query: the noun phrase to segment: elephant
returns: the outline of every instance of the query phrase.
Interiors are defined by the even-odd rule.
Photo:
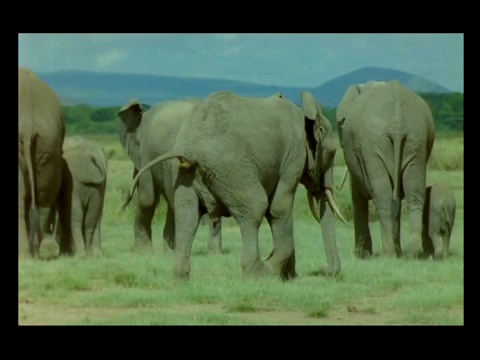
[[[351,194],[354,221],[355,253],[358,258],[366,258],[372,255],[372,243],[368,220],[368,201],[372,199],[376,207],[381,227],[382,244],[381,255],[388,257],[399,257],[403,254],[408,257],[419,257],[422,251],[422,216],[424,205],[426,182],[426,165],[431,153],[435,137],[435,128],[432,113],[427,103],[419,96],[396,80],[385,82],[372,81],[365,84],[351,85],[342,97],[336,112],[336,119],[339,131],[341,145],[350,178]],[[401,202],[404,198],[409,205],[409,218],[410,236],[403,252],[400,241]]]
[[[18,231],[19,259],[38,258],[40,245],[44,236],[47,231],[50,209],[55,203],[60,190],[62,175],[62,147],[65,135],[65,125],[58,96],[52,88],[46,83],[31,69],[19,66],[18,73],[18,161]],[[59,220],[65,221],[65,217],[62,213]]]
[[[194,108],[193,114],[180,130],[173,149],[153,160],[140,169],[122,209],[128,205],[135,191],[139,179],[145,171],[171,158],[170,166],[179,168],[174,187],[175,236],[176,247],[173,277],[180,279],[189,279],[191,270],[190,256],[194,237],[201,213],[197,209],[205,210],[212,219],[217,219],[221,216],[232,216],[239,226],[242,238],[241,268],[245,276],[275,275],[286,281],[296,277],[293,229],[293,203],[298,184],[302,183],[307,189],[310,208],[315,218],[321,223],[322,235],[328,264],[318,272],[323,275],[336,275],[341,271],[341,265],[335,238],[335,213],[341,216],[333,197],[333,165],[335,153],[338,146],[329,121],[323,114],[320,106],[310,92],[301,92],[302,108],[278,93],[269,97],[246,97],[227,91],[218,91],[209,95]],[[273,250],[264,262],[260,256],[258,240],[259,226],[265,216],[272,230]]]
[[[448,256],[451,236],[455,220],[456,208],[456,201],[452,190],[447,186],[443,184],[434,184],[426,188],[425,202],[423,216],[423,230],[422,235],[424,256],[428,257],[432,255],[434,259],[444,259]]]
[[[107,181],[108,160],[103,148],[96,143],[79,136],[65,137],[63,148],[63,174],[61,188],[61,193],[65,200],[56,206],[55,210],[60,214],[64,213],[70,221],[67,225],[56,223],[55,232],[60,249],[60,254],[64,254],[80,256],[87,256],[101,254],[101,226]],[[51,216],[51,221],[55,221],[55,217]]]
[[[143,106],[138,99],[133,99],[125,103],[119,111],[119,131],[120,141],[134,164],[133,178],[141,167],[156,157],[163,154],[172,149],[180,127],[185,123],[191,115],[193,107],[201,101],[196,98],[189,98],[182,100],[176,100],[160,102],[145,111]],[[135,249],[142,251],[152,248],[152,230],[151,225],[155,210],[162,194],[166,200],[167,206],[166,219],[163,234],[163,247],[165,252],[175,248],[175,214],[173,209],[174,199],[174,179],[178,170],[171,162],[167,162],[144,174],[139,181],[139,193],[134,227],[135,237]],[[209,229],[208,254],[218,254],[223,253],[222,243],[221,220],[212,221],[208,220]]]

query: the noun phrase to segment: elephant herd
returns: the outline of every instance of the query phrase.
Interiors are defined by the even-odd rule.
[[[334,158],[339,145],[332,126],[313,95],[306,90],[300,94],[301,106],[278,93],[266,98],[240,96],[228,91],[217,91],[202,99],[193,98],[160,102],[146,111],[139,100],[127,101],[118,113],[120,142],[133,163],[133,185],[122,209],[129,205],[134,193],[138,191],[134,229],[136,250],[148,250],[152,245],[152,219],[161,195],[166,199],[167,209],[163,237],[165,250],[172,249],[175,257],[173,273],[176,278],[189,279],[191,270],[190,259],[193,241],[201,218],[206,217],[210,227],[209,252],[222,253],[221,217],[234,217],[242,236],[241,268],[248,275],[274,274],[286,280],[296,276],[293,224],[294,220],[293,205],[298,184],[306,187],[310,211],[320,224],[327,262],[319,272],[324,275],[336,275],[342,270],[335,237],[336,217],[345,222],[333,197],[334,182],[333,177]],[[388,82],[372,82],[349,86],[337,109],[337,124],[351,186],[356,257],[363,258],[373,255],[368,219],[368,202],[372,199],[377,209],[381,228],[383,256],[447,257],[455,215],[455,199],[451,190],[443,185],[426,186],[426,168],[435,137],[434,122],[429,107],[423,99],[394,79]],[[107,178],[107,158],[100,146],[79,137],[67,138],[59,99],[52,89],[28,69],[19,67],[19,258],[37,258],[44,233],[54,230],[61,254],[75,255],[101,253],[101,223]],[[273,248],[267,259],[261,259],[258,241],[258,231],[264,217],[272,230]],[[403,252],[400,242],[400,211],[403,198],[409,205],[410,235]]]

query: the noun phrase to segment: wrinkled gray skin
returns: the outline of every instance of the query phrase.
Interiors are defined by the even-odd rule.
[[[387,82],[371,82],[364,85],[353,85],[348,88],[337,109],[337,119],[343,151],[350,178],[354,221],[355,243],[355,254],[362,259],[372,255],[372,243],[368,220],[368,201],[373,200],[376,206],[381,227],[382,241],[382,256],[401,256],[400,231],[401,200],[405,199],[408,203],[410,215],[410,237],[403,254],[416,257],[422,253],[422,217],[426,184],[426,165],[432,150],[435,134],[434,123],[430,109],[424,100],[395,80]]]
[[[88,256],[101,253],[101,224],[103,212],[108,170],[107,157],[102,148],[94,142],[85,139],[79,136],[66,137],[63,146],[63,175],[61,189],[61,195],[64,199],[61,204],[57,204],[58,213],[65,213],[70,220],[67,225],[56,224],[56,234],[60,249],[60,254],[64,254],[80,256]]]
[[[197,99],[185,99],[158,103],[147,111],[143,111],[141,103],[137,100],[132,100],[126,103],[119,111],[119,132],[120,140],[134,164],[134,178],[140,168],[150,161],[172,149],[180,128],[190,118],[193,107],[201,100]],[[139,180],[139,191],[134,229],[135,235],[135,249],[142,251],[152,248],[152,220],[161,195],[167,200],[167,212],[163,235],[164,250],[174,249],[175,241],[174,184],[178,169],[175,162],[168,161],[148,171]],[[208,246],[208,253],[222,253],[221,219],[212,222],[209,218],[208,223],[210,230],[210,235]],[[204,209],[199,210],[205,214]]]
[[[48,226],[48,216],[51,208],[54,204],[59,193],[62,174],[62,145],[64,140],[65,128],[59,100],[55,92],[32,71],[26,68],[19,68],[18,73],[19,78],[18,99],[18,127],[19,135],[18,158],[18,234],[19,258],[38,258],[40,245]],[[60,220],[64,221],[64,215]]]
[[[435,259],[443,259],[447,257],[449,252],[450,240],[455,219],[456,209],[456,203],[454,195],[452,191],[448,186],[441,184],[436,184],[426,188],[425,201],[423,217],[423,245],[424,255],[428,257],[431,255]]]
[[[306,91],[301,94],[303,109],[278,94],[267,98],[254,98],[239,96],[229,92],[221,91],[212,94],[197,106],[192,117],[181,129],[173,150],[148,164],[139,173],[168,159],[171,165],[179,167],[179,173],[175,183],[176,257],[174,268],[174,277],[188,279],[191,271],[190,258],[193,240],[200,214],[197,210],[201,204],[214,220],[222,216],[233,216],[238,224],[243,238],[241,265],[244,273],[254,275],[273,273],[284,279],[296,277],[293,231],[293,204],[297,186],[300,181],[320,204],[320,210],[312,206],[312,210],[318,219],[322,218],[322,232],[328,265],[319,272],[332,276],[340,272],[341,266],[336,244],[334,212],[327,204],[326,189],[333,191],[333,160],[337,148],[330,123],[323,115],[320,107],[312,95]],[[258,238],[258,231],[264,215],[270,225],[273,238],[273,250],[264,263],[260,257]],[[132,195],[135,188],[138,176],[134,181]],[[131,195],[123,206],[128,206]]]

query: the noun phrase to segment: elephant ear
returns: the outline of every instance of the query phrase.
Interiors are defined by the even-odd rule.
[[[316,120],[321,114],[321,110],[316,100],[311,93],[307,91],[303,91],[300,95],[302,102],[302,109],[304,116],[305,125],[305,129],[307,140],[308,147],[314,155],[319,140],[315,130],[315,126]]]
[[[143,111],[143,107],[138,99],[132,99],[122,106],[118,113],[119,117],[126,127],[127,132],[132,132],[136,130],[141,122],[141,118]]]
[[[313,136],[316,143],[321,143],[331,128],[330,121],[323,115],[322,110],[320,106],[317,101],[311,93],[307,91],[301,92],[302,108],[304,114],[305,120],[305,128],[307,132],[307,142],[311,132]]]

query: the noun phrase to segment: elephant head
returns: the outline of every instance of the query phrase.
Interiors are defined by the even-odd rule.
[[[304,117],[307,142],[307,159],[304,172],[302,175],[301,182],[308,190],[308,197],[310,208],[316,219],[320,222],[321,216],[319,212],[318,205],[322,198],[324,193],[332,209],[343,222],[346,223],[333,199],[332,193],[333,189],[333,172],[334,160],[337,148],[337,144],[330,121],[323,114],[320,106],[311,93],[305,91],[301,93],[302,107]],[[313,203],[313,197],[316,201],[316,204]]]
[[[133,99],[124,104],[124,106],[119,110],[118,114],[120,119],[119,128],[119,132],[120,142],[127,152],[127,153],[134,163],[134,177],[140,166],[139,142],[137,136],[137,130],[141,123],[143,112],[144,114],[144,107],[137,99]]]

